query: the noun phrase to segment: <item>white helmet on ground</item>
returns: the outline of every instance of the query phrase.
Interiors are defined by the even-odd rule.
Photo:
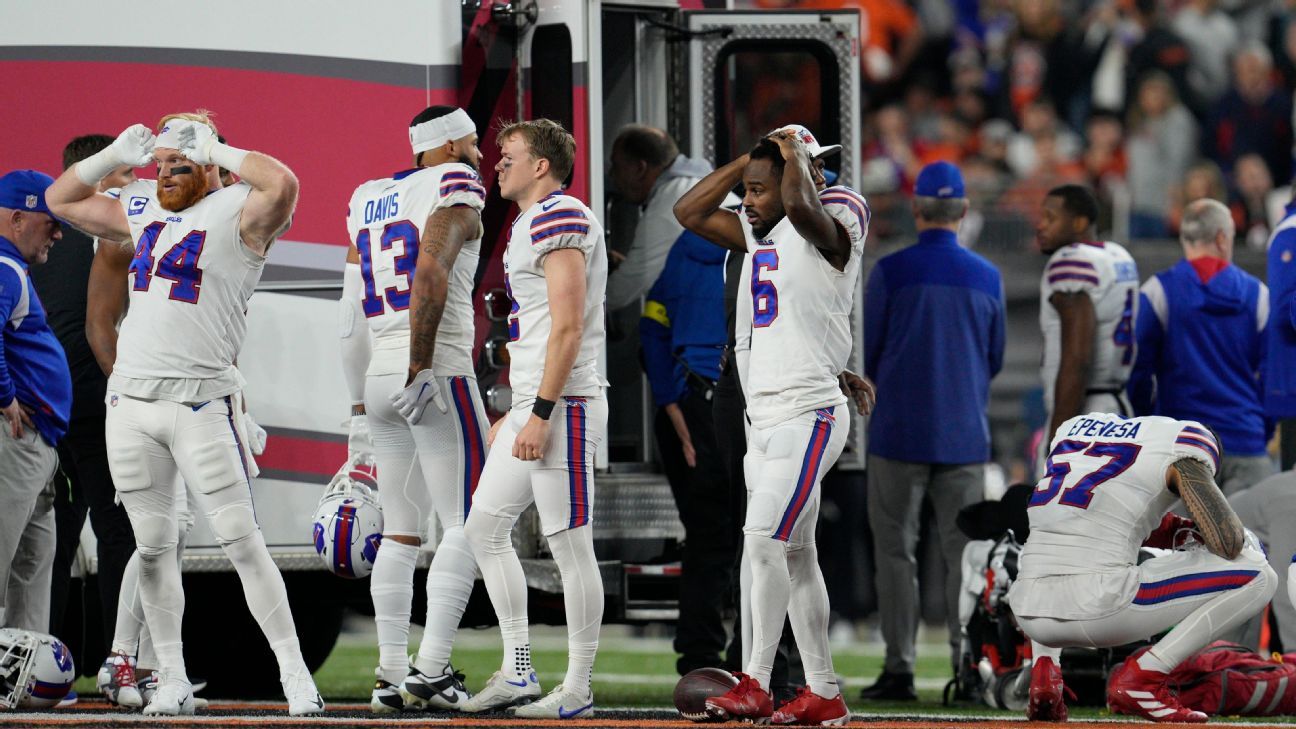
[[[329,570],[340,577],[355,579],[366,577],[371,573],[382,536],[383,517],[377,497],[376,466],[372,454],[360,453],[345,464],[332,479],[316,509],[313,528],[313,541],[317,552]]]
[[[61,641],[50,635],[12,628],[0,629],[0,708],[48,708],[57,705],[71,690],[75,677],[72,654]]]

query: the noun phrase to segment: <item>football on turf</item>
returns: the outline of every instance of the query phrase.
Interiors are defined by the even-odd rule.
[[[697,722],[716,720],[707,714],[705,704],[706,699],[722,695],[738,684],[738,679],[727,671],[717,668],[702,668],[691,671],[679,680],[674,690],[674,703],[681,716],[686,719]]]

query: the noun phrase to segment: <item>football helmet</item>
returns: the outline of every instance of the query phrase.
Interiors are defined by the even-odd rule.
[[[316,509],[313,526],[313,542],[317,552],[329,570],[340,577],[357,579],[369,576],[381,542],[383,527],[383,515],[377,498],[376,467],[372,454],[359,453],[343,465],[331,480]]]
[[[0,708],[49,708],[58,704],[70,691],[76,676],[70,651],[61,641],[50,635],[12,628],[0,629]]]

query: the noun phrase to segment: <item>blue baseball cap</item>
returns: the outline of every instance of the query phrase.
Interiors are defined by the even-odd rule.
[[[28,212],[41,212],[56,218],[50,211],[45,201],[45,191],[54,181],[52,177],[35,170],[14,170],[0,177],[0,207]]]
[[[921,170],[916,180],[914,191],[914,196],[944,199],[956,199],[966,197],[963,178],[958,168],[954,165],[946,161],[937,161],[926,166]]]

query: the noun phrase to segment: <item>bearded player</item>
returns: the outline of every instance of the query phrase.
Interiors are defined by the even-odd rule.
[[[752,253],[751,351],[745,387],[751,424],[745,467],[749,494],[743,557],[751,572],[752,653],[735,689],[706,703],[713,717],[805,724],[840,724],[850,718],[832,667],[827,631],[829,604],[815,546],[820,480],[843,450],[849,426],[836,423],[848,398],[838,387],[838,376],[845,368],[852,344],[849,321],[870,214],[864,199],[848,188],[836,187],[817,192],[811,158],[800,136],[780,129],[744,155],[706,177],[676,204],[675,213],[684,227],[721,246]],[[775,712],[769,692],[770,675],[784,621],[789,617],[804,663],[807,686]],[[745,189],[742,217],[720,207],[726,193],[741,181]]]
[[[501,196],[516,202],[522,213],[514,222],[504,255],[506,282],[513,303],[509,324],[513,399],[511,411],[491,427],[492,446],[465,529],[499,620],[504,646],[503,666],[463,709],[479,711],[521,704],[514,712],[520,717],[568,719],[593,714],[591,676],[603,611],[603,588],[592,544],[593,455],[605,435],[608,411],[598,361],[604,342],[604,316],[607,258],[602,228],[588,207],[561,189],[575,162],[575,140],[559,123],[543,119],[512,124],[498,133],[502,159],[497,167]],[[543,532],[561,574],[569,647],[565,680],[543,699],[530,658],[527,607],[527,583],[510,535],[518,516],[534,501]]]
[[[127,128],[108,148],[68,169],[48,190],[52,204],[66,220],[102,240],[133,240],[135,252],[130,268],[130,313],[123,321],[108,392],[106,432],[112,477],[134,527],[141,567],[140,586],[145,615],[153,637],[161,681],[146,714],[191,714],[195,704],[182,653],[181,624],[184,602],[175,550],[179,539],[174,483],[178,473],[193,488],[199,507],[242,581],[248,606],[274,651],[291,715],[320,714],[324,707],[302,656],[283,581],[269,553],[255,517],[243,452],[249,445],[238,435],[233,397],[245,384],[233,364],[246,332],[246,305],[261,275],[269,247],[287,228],[297,200],[298,184],[291,170],[273,158],[221,144],[207,114],[172,114],[161,119],[157,136],[143,124]],[[121,164],[140,166],[157,162],[158,181],[141,180],[122,189],[119,200],[95,192],[100,179]],[[243,181],[226,189],[220,181],[219,168],[231,169]]]
[[[345,274],[341,311],[343,352],[354,400],[367,423],[378,466],[378,494],[384,516],[384,530],[370,582],[379,642],[379,668],[370,708],[378,714],[412,708],[458,709],[470,695],[449,662],[452,644],[475,580],[476,566],[462,528],[485,460],[486,416],[474,374],[472,355],[474,324],[471,294],[480,250],[485,192],[476,172],[481,158],[475,124],[461,108],[434,105],[415,116],[408,127],[415,167],[359,186],[350,201],[347,225],[353,244]],[[421,647],[411,666],[407,653],[414,572],[423,535],[434,512],[443,530],[426,578],[427,614]]]

